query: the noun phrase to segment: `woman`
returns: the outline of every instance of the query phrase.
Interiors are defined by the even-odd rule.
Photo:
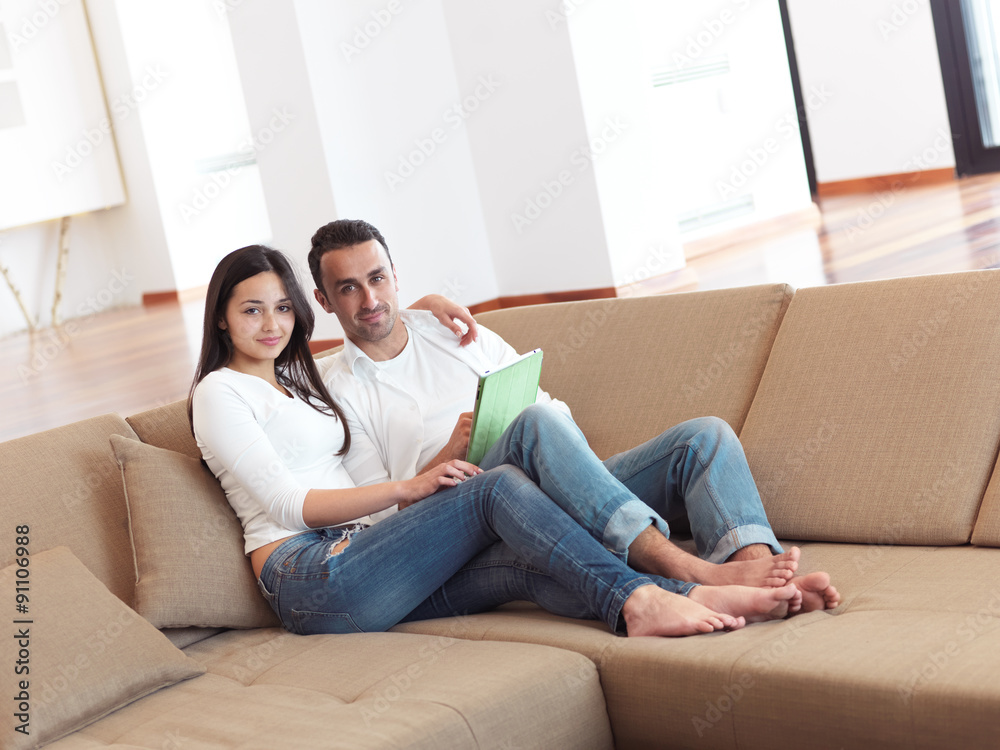
[[[340,461],[351,445],[342,412],[321,381],[308,347],[314,315],[287,259],[278,250],[252,245],[225,256],[214,273],[207,293],[202,352],[189,403],[192,428],[205,461],[221,483],[244,528],[246,550],[263,594],[289,630],[298,633],[382,631],[403,620],[441,615],[442,603],[426,606],[440,587],[473,559],[496,553],[511,557],[525,570],[524,584],[500,591],[478,584],[457,597],[453,586],[444,608],[454,614],[481,610],[515,598],[529,598],[559,614],[601,618],[613,630],[627,630],[629,635],[683,635],[742,627],[747,619],[782,615],[801,603],[795,586],[767,589],[701,586],[637,573],[598,543],[592,534],[561,510],[517,469],[505,465],[487,472],[458,459],[437,465],[410,480],[356,488]],[[381,520],[381,511],[416,503]]]

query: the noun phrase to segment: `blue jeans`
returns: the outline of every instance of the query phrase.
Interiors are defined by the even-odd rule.
[[[721,564],[739,549],[754,543],[767,544],[776,554],[782,551],[768,522],[740,442],[726,421],[712,417],[688,420],[637,447],[601,462],[589,447],[582,432],[570,418],[549,405],[533,405],[524,410],[485,455],[480,465],[484,470],[507,463],[518,467],[563,509],[584,526],[601,529],[600,541],[610,548],[625,551],[638,534],[652,523],[669,538],[668,522],[687,515],[700,557]]]
[[[504,465],[517,466],[560,507],[622,561],[626,561],[629,544],[651,523],[669,537],[668,521],[687,515],[700,556],[714,562],[724,562],[733,552],[752,543],[768,544],[774,552],[782,551],[768,523],[740,442],[726,422],[713,417],[686,421],[639,446],[601,462],[592,451],[574,421],[549,405],[534,405],[524,410],[485,455],[479,466],[486,469]],[[404,619],[426,619],[488,609],[514,599],[533,601],[554,614],[580,618],[596,617],[584,599],[517,555],[511,546],[499,542],[478,554]],[[651,576],[663,589],[687,595],[694,585]]]
[[[637,573],[603,547],[591,530],[578,523],[542,493],[520,470],[507,464],[443,490],[373,526],[354,531],[341,528],[318,529],[296,535],[278,546],[268,557],[258,581],[263,594],[288,630],[300,634],[384,631],[402,620],[480,611],[514,599],[527,599],[555,607],[558,613],[599,618],[614,631],[622,626],[619,618],[624,602],[638,586],[655,584],[667,590],[686,594],[692,585]],[[525,575],[521,582],[509,575],[510,568],[503,559],[496,568],[503,590],[490,586],[492,565],[470,568],[478,571],[474,587],[462,576],[449,581],[484,553],[494,555],[508,548]],[[333,546],[349,536],[351,543],[334,555]]]

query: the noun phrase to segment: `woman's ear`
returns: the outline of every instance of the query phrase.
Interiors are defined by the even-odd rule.
[[[219,328],[224,331],[226,331],[228,327],[227,323],[224,318],[220,318],[217,323],[218,327]]]

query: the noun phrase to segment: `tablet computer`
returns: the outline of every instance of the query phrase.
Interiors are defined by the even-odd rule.
[[[527,406],[535,403],[539,386],[542,357],[542,350],[536,349],[523,355],[513,362],[482,374],[479,379],[466,461],[477,465],[518,414]]]

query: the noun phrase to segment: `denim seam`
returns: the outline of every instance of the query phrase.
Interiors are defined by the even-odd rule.
[[[508,446],[516,446],[520,455],[526,455],[522,440],[518,431],[516,430],[511,435],[508,441]],[[608,533],[608,528],[611,524],[618,509],[613,514],[612,512],[601,527],[601,537],[598,541],[605,546]],[[539,462],[534,473],[540,476],[546,467],[541,465],[540,460],[536,458],[535,460]],[[505,456],[509,460],[504,462],[508,464],[512,452],[509,448]],[[599,523],[601,519],[598,517],[597,522]],[[536,454],[528,452],[533,456]],[[519,429],[524,429],[519,426]]]
[[[536,573],[547,575],[545,571],[540,569],[535,566],[527,564],[517,559],[499,559],[486,562],[470,562],[463,566],[462,570],[487,569],[497,567],[509,567]]]
[[[693,445],[689,439],[684,444],[694,455],[695,458],[702,468],[703,475],[706,487],[719,516],[725,519],[727,531],[732,531],[735,527],[733,520],[724,507],[713,485],[707,476],[709,465],[702,457],[698,446]]]
[[[645,470],[658,463],[664,458],[677,450],[683,448],[683,446],[676,446],[663,456],[657,457],[649,457],[644,464],[629,473],[626,477],[622,478],[611,472],[615,479],[616,479],[623,484]]]
[[[614,632],[621,609],[627,596],[623,596],[622,590],[629,589],[629,594],[638,586],[635,581],[644,580],[652,585],[651,580],[637,574],[636,578],[623,585],[620,590],[611,584],[606,584],[611,591],[613,597],[612,612],[608,612],[608,617],[605,621],[609,628]],[[510,502],[503,488],[497,483],[493,490],[502,495],[510,510],[524,524],[526,520],[514,504]],[[556,546],[557,541],[544,530],[540,528],[536,531],[548,540],[552,546]],[[567,557],[570,563],[581,573],[589,572],[573,558]]]

